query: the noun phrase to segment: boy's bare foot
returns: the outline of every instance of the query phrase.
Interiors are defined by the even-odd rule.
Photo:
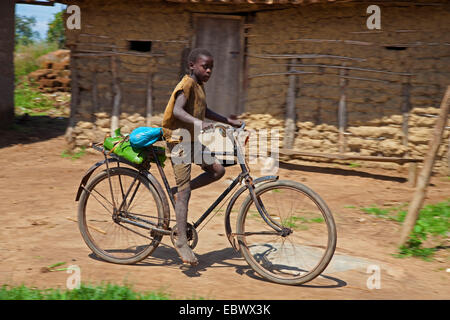
[[[194,266],[198,265],[198,261],[194,253],[187,243],[186,242],[181,244],[176,243],[175,248],[180,257],[183,262],[184,263],[192,265],[190,266]]]

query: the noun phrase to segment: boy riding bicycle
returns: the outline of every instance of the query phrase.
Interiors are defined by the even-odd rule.
[[[167,142],[167,147],[171,154],[171,160],[177,186],[173,191],[176,195],[175,211],[178,235],[175,248],[183,262],[194,266],[198,264],[198,260],[188,244],[186,234],[188,207],[191,191],[209,184],[220,179],[225,173],[224,167],[215,159],[207,162],[200,152],[206,147],[200,145],[194,134],[211,127],[211,123],[204,122],[205,118],[237,127],[241,126],[241,121],[222,116],[208,108],[206,102],[206,97],[203,84],[207,82],[211,76],[214,62],[212,55],[206,49],[193,49],[188,58],[190,74],[184,76],[175,88],[166,107],[163,119],[164,137]],[[198,164],[205,172],[191,180],[191,162]],[[176,136],[182,131],[182,141]],[[185,159],[180,161],[181,157]]]

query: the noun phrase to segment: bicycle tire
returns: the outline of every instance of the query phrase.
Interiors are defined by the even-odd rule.
[[[281,180],[263,184],[255,189],[255,193],[268,214],[268,220],[278,226],[291,230],[291,234],[284,236],[279,235],[281,240],[277,240],[274,229],[267,224],[256,209],[256,213],[251,213],[251,208],[256,208],[249,194],[241,206],[236,225],[236,234],[241,254],[253,270],[264,278],[276,283],[291,285],[298,285],[311,281],[322,273],[328,265],[332,258],[335,250],[337,237],[336,226],[331,212],[320,196],[309,188],[295,181]],[[280,208],[290,199],[301,203],[305,199],[301,207],[291,204],[291,210],[292,214],[286,219]],[[267,210],[271,205],[267,195],[274,194],[274,210]],[[326,232],[326,238],[319,234]],[[294,195],[289,195],[290,191],[294,192]]]
[[[106,199],[111,199],[109,181],[113,182],[117,181],[123,198],[125,180],[129,180],[137,178],[138,184],[134,193],[133,199],[137,196],[141,198],[142,204],[134,204],[127,204],[127,210],[136,206],[152,211],[156,210],[156,216],[146,216],[146,212],[138,215],[154,222],[158,228],[167,229],[169,218],[163,207],[162,201],[157,191],[152,185],[148,179],[137,171],[124,167],[115,167],[103,171],[89,181],[81,195],[78,210],[78,223],[82,238],[95,255],[106,261],[118,264],[134,264],[148,257],[158,246],[163,236],[162,234],[152,234],[149,230],[141,229],[132,225],[114,222],[112,216],[107,217],[112,211],[112,203]],[[137,242],[131,245],[127,243],[114,245],[112,237],[118,232],[118,237],[130,242]],[[142,196],[139,192],[139,184],[144,185]],[[98,196],[101,191],[106,194],[102,197]],[[102,204],[99,199],[106,200]],[[106,210],[111,206],[111,211]],[[116,189],[116,194],[120,193]]]

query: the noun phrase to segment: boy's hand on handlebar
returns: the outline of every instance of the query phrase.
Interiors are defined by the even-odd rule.
[[[243,123],[243,121],[241,120],[229,118],[227,118],[227,120],[228,124],[232,126],[237,128],[241,127],[241,126]]]
[[[213,123],[203,121],[202,120],[200,124],[199,122],[199,126],[201,129],[201,131],[205,131],[209,129],[213,129],[214,127]]]

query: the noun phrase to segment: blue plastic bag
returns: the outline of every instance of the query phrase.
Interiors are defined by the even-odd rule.
[[[139,148],[143,148],[148,147],[155,143],[156,141],[160,140],[163,134],[163,131],[161,127],[138,127],[131,132],[129,136],[129,140],[132,147]]]

